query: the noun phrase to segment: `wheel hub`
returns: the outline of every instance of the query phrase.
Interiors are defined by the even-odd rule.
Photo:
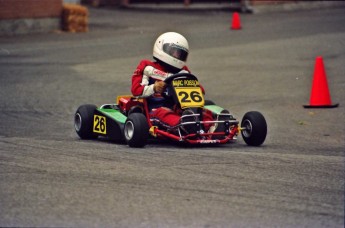
[[[133,137],[134,131],[134,126],[132,122],[131,121],[127,121],[129,122],[126,122],[125,127],[125,137],[128,141],[129,140]]]
[[[252,123],[248,120],[244,120],[242,128],[243,128],[242,131],[243,136],[248,137],[250,137],[252,133]]]
[[[75,114],[74,125],[75,129],[78,133],[80,131],[82,124],[82,119],[80,114],[78,113]]]

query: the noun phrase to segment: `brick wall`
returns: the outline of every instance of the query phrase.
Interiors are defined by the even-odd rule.
[[[0,19],[9,19],[32,18],[41,18],[60,17],[62,10],[62,0],[0,0]]]

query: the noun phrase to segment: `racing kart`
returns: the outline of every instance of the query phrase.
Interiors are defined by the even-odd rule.
[[[187,144],[224,144],[236,140],[239,133],[248,146],[260,146],[265,140],[267,133],[267,126],[265,118],[260,112],[254,111],[247,112],[243,117],[241,123],[233,117],[232,113],[226,113],[222,112],[223,109],[210,100],[205,100],[197,77],[188,73],[178,73],[165,78],[166,88],[162,96],[174,103],[181,110],[191,109],[193,114],[182,115],[181,120],[187,119],[176,126],[172,127],[162,126],[149,117],[148,98],[143,96],[139,97],[130,95],[118,96],[116,104],[105,104],[99,107],[89,104],[81,105],[77,110],[74,117],[74,125],[76,132],[81,139],[95,139],[99,137],[105,137],[111,140],[118,141],[124,141],[131,147],[144,147],[150,138],[170,140]],[[202,117],[204,108],[211,111],[214,116],[214,120],[210,121],[203,121]],[[213,132],[205,131],[205,124],[221,126],[223,130]],[[187,125],[193,126],[194,132],[187,132],[183,130]],[[193,117],[193,121],[190,121],[191,117]]]

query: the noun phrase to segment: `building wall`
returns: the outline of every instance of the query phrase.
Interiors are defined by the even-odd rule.
[[[0,0],[0,19],[7,19],[30,18],[37,18],[56,17],[60,17],[62,8],[62,0]]]

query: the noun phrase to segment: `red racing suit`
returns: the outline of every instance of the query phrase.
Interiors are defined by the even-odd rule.
[[[172,127],[178,125],[180,122],[180,115],[178,111],[174,110],[173,104],[172,104],[160,95],[155,93],[153,87],[156,80],[162,81],[166,78],[172,74],[167,72],[162,65],[157,62],[153,62],[148,60],[142,60],[137,67],[132,77],[132,84],[131,91],[134,96],[149,96],[148,100],[147,98],[150,113],[150,117],[161,125],[168,127]],[[207,111],[203,116],[203,120],[213,120],[212,113]],[[190,70],[186,66],[180,71],[185,71],[190,72]],[[204,89],[201,85],[202,92],[205,93]]]

